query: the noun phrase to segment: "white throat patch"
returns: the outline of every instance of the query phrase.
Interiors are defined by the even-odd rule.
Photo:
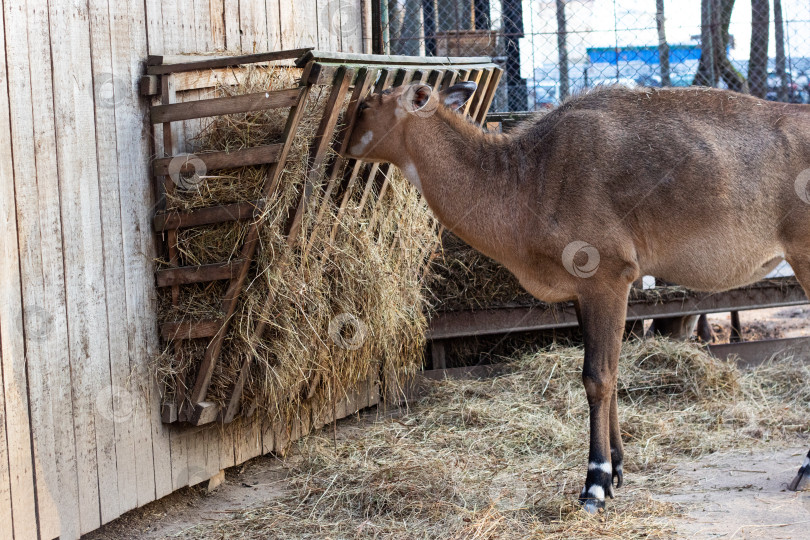
[[[416,187],[419,192],[422,193],[422,187],[421,180],[415,166],[412,162],[410,162],[403,166],[402,171],[404,175],[409,182]]]
[[[353,155],[359,155],[363,153],[371,142],[373,138],[373,132],[369,130],[363,134],[359,142],[353,146],[350,150]]]

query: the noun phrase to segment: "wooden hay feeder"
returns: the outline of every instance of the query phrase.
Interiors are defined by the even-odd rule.
[[[274,197],[304,110],[315,86],[328,86],[329,95],[308,153],[309,171],[326,170],[328,180],[317,194],[308,184],[287,214],[285,234],[288,247],[306,243],[301,238],[302,219],[310,201],[332,201],[343,213],[352,190],[362,189],[364,194],[376,194],[378,201],[368,200],[374,206],[385,196],[388,164],[368,164],[329,154],[330,145],[338,153],[351,129],[358,104],[371,90],[422,81],[440,90],[460,81],[476,81],[479,89],[467,105],[467,113],[478,123],[484,122],[502,71],[487,58],[429,58],[328,53],[309,50],[296,50],[231,57],[181,57],[177,59],[151,57],[141,87],[141,94],[155,96],[151,111],[156,157],[152,169],[158,201],[177,188],[171,176],[188,173],[201,161],[207,171],[246,166],[269,165],[269,171],[261,187],[261,196],[253,201],[199,208],[188,211],[158,209],[152,222],[168,267],[156,271],[156,287],[171,291],[172,302],[177,306],[183,286],[221,281],[228,284],[221,299],[221,318],[165,322],[159,331],[167,348],[186,340],[208,340],[189,392],[163,402],[162,418],[165,423],[185,422],[200,426],[218,420],[228,423],[242,413],[240,404],[251,359],[246,357],[224,408],[207,399],[211,380],[246,284],[246,279],[259,249],[259,222],[254,220]],[[185,160],[181,151],[183,123],[216,116],[285,108],[289,110],[281,142],[230,152],[201,153]],[[298,86],[256,94],[178,101],[178,95],[211,88],[228,81],[240,66],[291,60],[303,70]],[[247,233],[237,248],[238,256],[229,261],[193,266],[179,266],[177,231],[237,221],[248,223]],[[359,406],[375,402],[373,380]],[[347,99],[346,124],[336,133],[340,113]],[[260,324],[253,337],[261,338],[266,328]]]

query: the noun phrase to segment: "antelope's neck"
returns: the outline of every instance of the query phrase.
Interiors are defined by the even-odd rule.
[[[447,117],[456,114],[442,111],[425,122],[414,123],[406,133],[401,163],[396,163],[408,180],[420,190],[439,221],[460,238],[483,253],[502,262],[506,253],[514,253],[515,233],[520,218],[516,213],[520,187],[510,169],[509,148],[504,137],[485,134],[462,118]]]

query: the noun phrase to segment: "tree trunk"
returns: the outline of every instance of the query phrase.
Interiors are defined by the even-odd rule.
[[[715,0],[701,0],[701,54],[698,69],[693,82],[694,85],[703,86],[716,86],[717,80],[714,63],[712,25],[712,17]]]
[[[670,49],[666,38],[664,6],[664,0],[656,0],[656,22],[657,20],[659,59],[660,65],[661,85],[666,87],[671,85],[670,72]]]
[[[779,101],[788,101],[788,95],[787,88],[788,82],[786,65],[784,26],[781,0],[774,0],[774,30],[776,50],[776,55],[775,62],[776,72],[780,79],[780,86],[778,96]]]
[[[747,81],[733,66],[727,56],[727,48],[730,42],[729,27],[735,0],[702,0],[701,16],[702,20],[701,35],[701,57],[696,75],[693,84],[707,86],[715,86],[720,78],[725,82],[729,89],[740,92],[748,92]]]
[[[559,91],[560,101],[565,100],[568,96],[570,91],[569,70],[567,46],[567,36],[565,6],[565,0],[556,0],[557,36],[559,59]]]
[[[769,0],[752,0],[752,33],[748,77],[751,94],[764,99],[767,93],[767,79],[769,36]]]
[[[715,40],[715,50],[716,58],[715,62],[719,69],[720,76],[730,90],[745,93],[749,92],[747,81],[743,75],[736,69],[728,58],[727,51],[730,41],[729,27],[733,10],[735,4],[735,0],[716,0],[720,5],[720,25],[717,30],[720,37],[719,44]]]

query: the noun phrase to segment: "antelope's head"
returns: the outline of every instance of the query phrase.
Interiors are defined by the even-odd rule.
[[[428,128],[429,119],[440,108],[445,108],[455,111],[459,110],[469,99],[475,91],[477,86],[475,82],[463,82],[450,87],[440,92],[434,92],[430,86],[423,84],[414,84],[387,89],[381,93],[371,94],[359,106],[356,121],[345,148],[345,152],[349,157],[371,161],[397,162],[402,153],[402,145],[406,131],[420,125]]]

